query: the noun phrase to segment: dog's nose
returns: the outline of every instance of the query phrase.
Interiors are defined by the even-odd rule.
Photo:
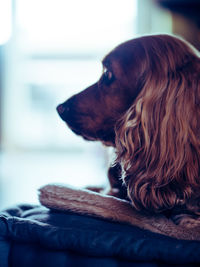
[[[57,106],[57,110],[60,115],[65,112],[65,107],[61,104]]]
[[[74,97],[69,98],[67,101],[66,101],[63,103],[58,105],[57,108],[58,113],[60,116],[62,120],[67,121],[71,119],[74,108],[73,109],[74,103]]]
[[[69,107],[63,104],[61,104],[57,106],[57,111],[62,120],[66,121],[66,120],[68,116]]]

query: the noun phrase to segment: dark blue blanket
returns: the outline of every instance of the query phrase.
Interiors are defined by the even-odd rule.
[[[107,221],[100,219],[75,214],[52,211],[40,206],[21,205],[12,208],[0,213],[0,267],[12,266],[45,267],[87,266],[98,267],[96,266],[106,267],[125,266],[144,267],[149,266],[153,267],[158,266],[200,266],[200,242],[190,241],[182,241],[145,231],[135,227]]]

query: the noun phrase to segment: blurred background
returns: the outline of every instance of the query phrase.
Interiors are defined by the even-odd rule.
[[[37,189],[44,184],[52,182],[64,183],[80,187],[91,185],[102,185],[106,183],[107,161],[107,155],[101,144],[83,141],[80,137],[75,136],[66,126],[58,116],[55,109],[58,104],[64,101],[73,94],[83,89],[98,79],[102,72],[101,59],[113,48],[120,43],[142,34],[159,33],[174,33],[184,37],[199,49],[200,45],[200,0],[162,0],[158,1],[144,0],[30,0],[0,0],[0,209],[19,203],[38,203],[37,196]]]

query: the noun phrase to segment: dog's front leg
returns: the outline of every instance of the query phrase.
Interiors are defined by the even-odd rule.
[[[108,176],[109,184],[108,186],[104,188],[102,187],[98,187],[90,186],[86,188],[88,190],[106,195],[109,195],[114,196],[121,199],[128,199],[127,194],[127,189],[123,182],[121,178],[121,168],[120,164],[116,163],[118,164],[112,165],[110,166],[108,170]]]
[[[115,164],[110,166],[108,170],[108,176],[110,187],[111,188],[106,189],[105,194],[114,196],[118,198],[124,199],[128,199],[127,194],[127,188],[123,182],[121,178],[121,167],[119,163],[115,163]]]
[[[115,151],[113,147],[111,148],[112,147],[108,148],[107,149],[108,154],[107,152],[108,170],[107,174],[108,180],[108,185],[104,187],[98,187],[90,186],[86,188],[88,190],[106,195],[109,195],[114,196],[121,199],[127,199],[128,201],[127,192],[127,188],[123,182],[122,178],[122,171],[121,166],[120,164],[115,162],[116,156]]]

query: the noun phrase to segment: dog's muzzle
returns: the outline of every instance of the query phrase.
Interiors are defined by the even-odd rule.
[[[59,115],[64,122],[67,123],[67,124],[75,134],[80,135],[85,139],[87,140],[91,140],[92,139],[84,135],[81,129],[79,124],[76,121],[74,117],[74,113],[71,106],[72,102],[70,98],[69,100],[64,103],[57,106],[57,108],[56,108]]]
[[[58,114],[60,115],[61,119],[65,121],[66,120],[66,116],[69,110],[69,108],[64,106],[65,105],[62,104],[58,105],[56,109],[57,109]]]
[[[77,122],[77,118],[76,113],[74,107],[74,102],[72,97],[65,102],[57,106],[57,111],[62,120],[70,127],[73,132],[79,135],[81,135],[81,128],[79,123]]]
[[[58,105],[57,107],[57,111],[60,116],[62,120],[68,123],[73,123],[74,119],[74,115],[76,112],[75,113],[74,102],[74,97],[69,98],[68,100],[63,103]]]

